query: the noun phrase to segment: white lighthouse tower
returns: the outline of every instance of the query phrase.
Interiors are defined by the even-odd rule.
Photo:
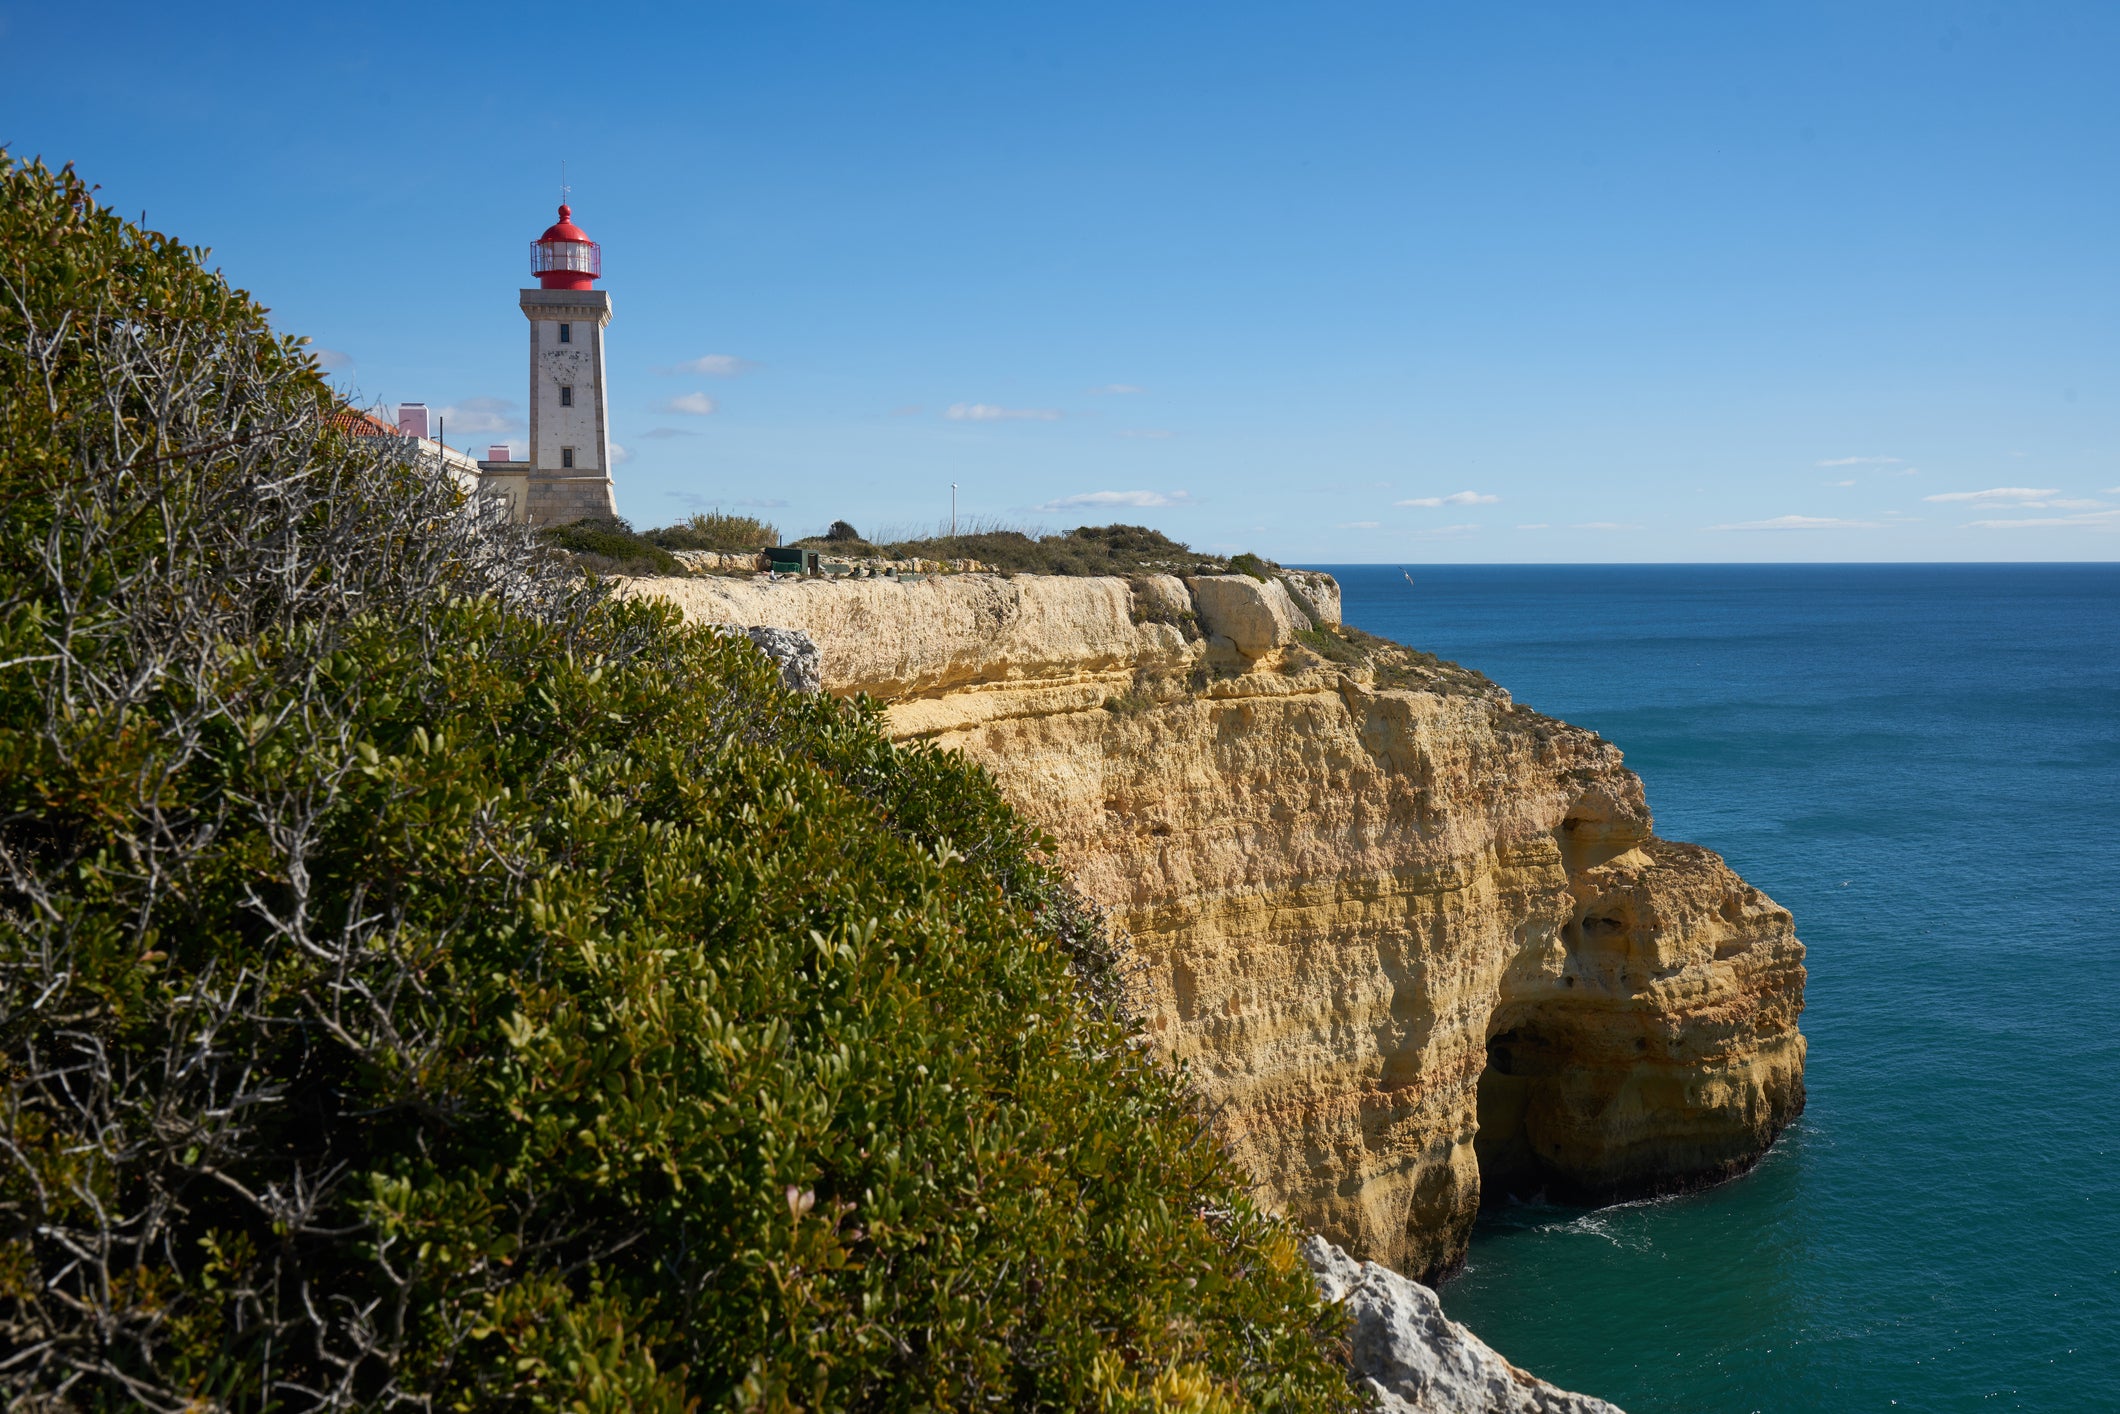
[[[601,272],[600,247],[571,221],[571,207],[558,207],[559,220],[532,244],[532,269],[541,287],[520,291],[520,305],[530,325],[529,444],[526,513],[531,524],[556,524],[617,515],[610,470],[603,332],[612,315],[609,293],[592,287]]]

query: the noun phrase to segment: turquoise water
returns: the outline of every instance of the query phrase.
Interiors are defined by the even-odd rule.
[[[2120,1410],[2120,756],[2120,567],[2109,566],[1438,567],[1339,567],[1349,622],[1481,669],[1533,707],[1601,732],[1645,779],[1661,835],[1708,845],[1792,911],[1808,952],[1809,1111],[1753,1174],[1705,1194],[1599,1210],[1520,1204],[1482,1219],[1466,1273],[1443,1289],[1446,1310],[1523,1367],[1641,1414],[1826,1411]]]

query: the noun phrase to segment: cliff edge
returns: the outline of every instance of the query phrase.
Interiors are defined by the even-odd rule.
[[[1304,1240],[1302,1250],[1325,1299],[1342,1306],[1350,1320],[1348,1360],[1351,1377],[1377,1414],[1624,1414],[1607,1401],[1560,1389],[1513,1365],[1461,1325],[1447,1319],[1435,1292],[1373,1262],[1357,1262],[1315,1233]]]
[[[1143,1008],[1158,1044],[1189,1066],[1263,1197],[1356,1255],[1430,1282],[1459,1265],[1483,1194],[1613,1198],[1708,1184],[1754,1163],[1803,1106],[1803,952],[1788,914],[1705,849],[1656,839],[1640,781],[1602,738],[1524,708],[1479,675],[1344,628],[1330,576],[1107,578],[959,575],[913,583],[715,578],[630,580],[624,592],[662,596],[700,622],[802,630],[818,645],[823,689],[883,699],[892,736],[959,751],[985,764],[1017,807],[1053,836],[1080,886],[1131,933],[1145,968]]]

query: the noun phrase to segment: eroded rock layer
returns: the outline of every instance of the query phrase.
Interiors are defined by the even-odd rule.
[[[1264,1197],[1355,1254],[1429,1281],[1460,1263],[1483,1190],[1600,1197],[1668,1190],[1728,1177],[1754,1162],[1803,1105],[1802,952],[1786,913],[1706,850],[1655,839],[1639,780],[1598,736],[1527,710],[1478,675],[1339,629],[1339,591],[1327,575],[1110,579],[960,575],[919,583],[700,579],[635,581],[703,622],[802,629],[820,646],[824,689],[886,699],[893,733],[963,751],[986,764],[1016,804],[1055,837],[1084,891],[1111,908],[1146,962],[1144,1009],[1160,1045],[1190,1066]]]

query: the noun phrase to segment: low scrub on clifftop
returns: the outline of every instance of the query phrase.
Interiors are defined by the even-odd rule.
[[[647,532],[645,537],[657,545],[669,549],[734,552],[754,551],[781,543],[777,526],[754,517],[717,511],[696,513],[681,522]]]
[[[1333,1409],[1348,1405],[1337,1331],[1285,1226],[1259,1213],[1178,1083],[1148,1059],[1112,1003],[1110,944],[982,772],[949,755],[889,746],[869,708],[789,695],[757,651],[558,570],[531,538],[474,522],[453,490],[389,439],[340,439],[314,365],[188,248],[115,219],[70,175],[0,161],[0,1272],[0,1394],[11,1407],[102,1409]]]
[[[1221,573],[1227,562],[1219,557],[1200,553],[1150,527],[1111,525],[1040,534],[1020,530],[984,528],[965,532],[872,543],[854,536],[813,537],[796,543],[842,554],[870,555],[896,559],[971,560],[1002,572],[1083,576],[1126,576],[1144,573]]]

